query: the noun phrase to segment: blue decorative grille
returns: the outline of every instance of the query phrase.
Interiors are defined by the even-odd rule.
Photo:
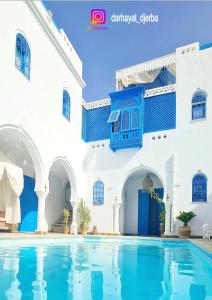
[[[135,108],[134,110],[133,108],[131,115],[132,113],[131,122],[131,128],[134,129],[138,129],[140,126],[140,113],[139,109]]]
[[[130,128],[130,112],[128,110],[124,110],[121,116],[122,116],[122,122],[121,120],[122,125],[122,127],[121,125],[123,131],[125,130],[129,130]]]
[[[207,96],[205,92],[203,91],[197,91],[192,98],[192,120],[204,118],[206,117],[206,100]]]
[[[144,133],[154,132],[172,129],[176,128],[176,94],[174,91],[173,93],[169,93],[151,97],[145,99],[144,104]]]
[[[170,93],[144,98],[144,107],[143,132],[147,133],[160,131],[174,129],[176,128],[176,92]],[[88,142],[109,139],[110,137],[111,124],[107,123],[111,110],[111,106],[106,106],[88,110],[82,109],[82,137],[84,141]],[[120,120],[122,117],[120,116],[117,122],[113,123],[114,128],[117,128],[112,132],[116,132],[120,131]],[[127,101],[122,101],[127,105],[133,105],[130,107],[136,106],[135,102],[125,100]],[[121,109],[117,103],[116,109]],[[114,139],[118,140],[119,138],[117,135]],[[134,124],[133,118],[131,124]],[[141,123],[141,117],[140,120]]]
[[[104,183],[101,181],[97,181],[94,183],[93,190],[93,205],[103,205],[104,203]]]
[[[16,47],[15,60],[15,64],[18,69],[29,79],[30,79],[30,62],[31,58],[30,49],[28,44],[26,40],[22,34],[18,33],[16,36]]]
[[[70,97],[67,91],[65,89],[63,92],[63,114],[65,118],[69,121],[70,121],[70,114],[71,106]]]
[[[192,202],[206,202],[207,200],[207,179],[205,175],[203,174],[197,174],[193,177],[192,184]]]
[[[105,107],[101,107],[93,109],[85,110],[83,107],[82,116],[82,136],[84,141],[88,142],[109,139],[110,135],[111,123],[107,123],[111,110],[110,106],[103,106]]]

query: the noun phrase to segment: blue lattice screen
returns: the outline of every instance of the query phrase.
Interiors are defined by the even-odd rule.
[[[169,93],[155,96],[144,99],[144,133],[155,132],[157,131],[168,130],[176,128],[176,95],[174,91],[173,93]],[[83,116],[82,137],[84,141],[88,142],[101,140],[110,139],[110,129],[111,124],[107,123],[110,113],[110,106],[106,106],[102,107],[88,110],[83,109]]]
[[[176,94],[175,92],[173,93],[164,94],[160,95],[151,97],[145,99],[144,104],[144,133],[154,132],[159,131],[172,129],[176,128]]]

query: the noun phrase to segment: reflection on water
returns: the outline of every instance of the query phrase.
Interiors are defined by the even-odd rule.
[[[172,246],[162,248],[155,245],[150,246],[137,244],[133,245],[118,241],[85,241],[75,239],[64,244],[60,241],[49,245],[42,245],[42,241],[38,246],[11,246],[7,248],[0,247],[0,300],[8,299],[19,300],[31,299],[40,300],[67,300],[103,300],[107,299],[114,300],[159,300],[188,300],[212,300],[212,267],[210,262],[197,251],[193,251],[189,246],[177,248]]]

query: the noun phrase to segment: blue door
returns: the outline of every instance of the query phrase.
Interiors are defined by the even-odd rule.
[[[20,197],[21,215],[21,222],[19,227],[19,231],[22,232],[32,232],[36,230],[37,228],[37,219],[38,201],[36,193],[34,191],[35,183],[35,179],[27,176],[24,176],[24,188]]]
[[[163,204],[159,203],[155,200],[150,197],[149,193],[139,190],[138,193],[138,235],[160,235],[160,222],[159,218],[160,212],[163,208]],[[155,189],[155,190],[162,199],[164,191],[163,188],[157,188],[159,189]]]
[[[149,193],[145,192],[144,192],[141,190],[139,190],[138,193],[138,235],[148,235],[149,233],[149,227],[148,229],[149,223]]]

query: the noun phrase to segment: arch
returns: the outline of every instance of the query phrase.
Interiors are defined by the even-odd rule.
[[[30,48],[28,43],[26,39],[23,34],[19,32],[19,33],[16,34],[16,38],[15,55],[15,63],[16,67],[20,70],[23,75],[29,79],[30,79],[30,73],[31,55]]]
[[[195,93],[193,94],[192,99],[192,120],[200,119],[205,118],[206,118],[206,110],[207,94],[204,90],[200,89],[197,89]]]
[[[120,231],[125,234],[152,235],[160,235],[160,223],[159,216],[162,209],[164,209],[164,203],[159,202],[155,200],[153,196],[148,192],[146,188],[147,186],[152,187],[161,199],[164,199],[164,181],[158,172],[153,169],[154,168],[143,166],[131,169],[122,179],[122,182],[119,188],[119,201],[121,205],[120,218]]]
[[[69,121],[70,121],[71,105],[70,95],[69,95],[68,91],[64,89],[63,92],[63,116]]]
[[[207,177],[205,174],[201,173],[196,173],[198,174],[195,174],[192,180],[192,202],[206,202],[207,200]]]
[[[164,197],[162,198],[165,198],[166,192],[166,186],[164,181],[161,175],[154,169],[150,167],[145,166],[141,166],[133,168],[130,170],[121,178],[119,186],[117,195],[118,201],[121,205],[122,201],[124,187],[128,179],[133,175],[140,171],[145,170],[149,172],[154,173],[160,180],[164,188]]]
[[[104,183],[100,180],[98,180],[94,183],[93,188],[93,205],[103,205],[104,203]]]
[[[22,126],[18,126],[11,124],[6,124],[4,125],[0,125],[0,136],[3,132],[7,133],[11,132],[13,134],[17,137],[17,139],[23,142],[26,148],[29,153],[33,163],[35,174],[35,191],[43,191],[46,189],[46,185],[44,171],[43,163],[41,157],[41,156],[36,145],[28,133],[24,130]]]
[[[49,173],[50,175],[50,171],[54,164],[57,162],[61,163],[61,164],[66,172],[71,186],[71,202],[76,202],[77,200],[77,183],[75,174],[73,169],[71,165],[67,159],[67,158],[62,156],[58,156],[53,160],[49,169],[48,175]]]

